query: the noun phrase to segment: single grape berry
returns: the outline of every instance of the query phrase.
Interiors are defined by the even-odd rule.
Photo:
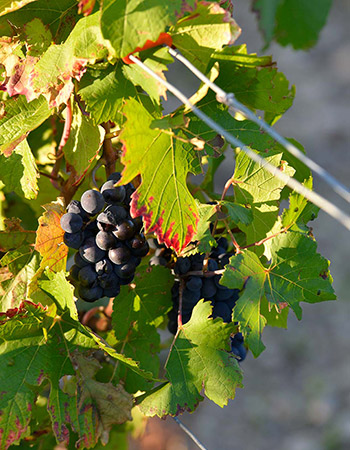
[[[121,202],[125,199],[126,193],[126,191],[124,186],[115,186],[115,182],[112,180],[110,180],[103,184],[103,185],[101,189],[101,192],[104,198],[107,203],[117,203]]]
[[[95,270],[97,274],[97,275],[101,275],[105,273],[110,274],[108,273],[113,273],[113,266],[109,259],[105,258],[96,263],[95,266]]]
[[[136,268],[134,264],[130,263],[125,263],[127,264],[117,265],[115,267],[115,272],[118,276],[119,278],[124,279],[131,277],[134,273]]]
[[[60,221],[61,227],[65,232],[72,233],[76,233],[81,230],[83,225],[83,221],[80,215],[72,213],[66,213],[61,217]]]
[[[115,231],[113,231],[113,234],[119,239],[123,241],[129,239],[133,237],[135,233],[135,227],[132,221],[125,219],[127,220],[120,221],[117,225]]]
[[[80,248],[79,251],[82,258],[88,262],[92,263],[96,263],[102,259],[103,259],[106,253],[106,252],[102,250],[96,245],[95,240],[94,238],[88,238]]]
[[[119,246],[119,247],[109,250],[108,255],[109,259],[115,264],[118,265],[127,263],[130,259],[131,255],[130,250],[125,246]]]
[[[76,233],[69,233],[65,232],[63,238],[65,244],[69,247],[78,250],[82,244],[84,240],[84,234],[81,230]]]
[[[101,249],[106,251],[112,248],[116,245],[116,238],[112,235],[114,234],[104,231],[99,231],[96,236],[96,245]]]
[[[89,264],[89,265],[82,268],[80,269],[78,277],[80,285],[85,286],[92,286],[95,282],[97,278],[97,274],[92,265]]]
[[[95,215],[101,212],[104,207],[105,203],[105,201],[103,195],[99,192],[95,190],[89,190],[85,192],[84,192],[81,198],[81,205],[84,210],[85,211],[89,214],[91,215]]]
[[[92,287],[80,286],[78,288],[78,293],[80,298],[88,302],[93,302],[97,300],[102,297],[103,293],[103,289],[99,286],[97,285]]]

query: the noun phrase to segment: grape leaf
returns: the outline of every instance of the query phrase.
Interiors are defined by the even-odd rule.
[[[2,265],[6,264],[11,272],[11,278],[1,283],[2,290],[4,291],[0,301],[0,310],[5,311],[10,308],[18,307],[21,302],[29,297],[30,288],[30,284],[38,269],[40,264],[39,255],[29,250],[27,246],[23,246],[17,251],[8,253],[1,261]]]
[[[173,281],[173,277],[168,269],[157,267],[141,266],[137,273],[131,286],[123,287],[120,295],[114,303],[112,318],[112,322],[115,338],[120,342],[116,349],[123,348],[124,355],[140,362],[140,367],[152,373],[157,378],[159,369],[159,359],[157,355],[160,349],[160,339],[156,328],[164,321],[165,315],[171,308],[170,291]],[[140,390],[148,390],[152,387],[151,383],[122,366],[118,372],[118,376],[123,379],[127,392],[133,392]]]
[[[35,239],[35,232],[25,230],[20,224],[20,219],[5,219],[4,223],[5,225],[5,230],[0,231],[0,252],[6,252],[12,250],[21,246],[25,244],[30,244],[34,243]]]
[[[286,0],[274,0],[273,2],[264,0],[255,1],[254,6],[254,10],[258,12],[260,16],[260,27],[265,35],[265,41],[268,46],[273,38],[280,44],[284,46],[288,45],[292,45],[294,49],[301,49],[305,50],[315,45],[318,39],[319,34],[325,24],[332,4],[332,0],[311,0],[306,2],[303,0],[296,0],[292,5]]]
[[[191,241],[197,227],[198,215],[196,204],[186,185],[186,177],[196,156],[191,146],[160,130],[150,128],[153,118],[151,114],[136,100],[130,99],[123,110],[128,120],[120,137],[124,145],[124,152],[122,158],[122,162],[125,166],[122,176],[121,184],[127,183],[140,173],[142,178],[142,183],[132,197],[131,208],[131,213],[134,217],[142,215],[146,232],[156,232],[159,241],[179,252]]]
[[[251,210],[254,220],[252,225],[246,225],[242,223],[240,228],[246,233],[248,245],[264,238],[271,229],[277,220],[279,209],[278,201],[285,183],[278,179],[268,172],[259,164],[252,161],[245,153],[240,152],[236,159],[236,165],[234,175],[234,185],[235,199],[238,204],[251,206]],[[290,176],[294,175],[294,169],[282,160],[282,153],[277,153],[271,152],[264,154],[264,158],[269,162]],[[262,251],[262,246],[253,249],[258,253]]]
[[[28,103],[23,95],[16,98],[10,98],[4,102],[4,111],[0,118],[0,153],[4,153],[5,156],[9,156],[17,145],[24,140],[29,132],[36,128],[50,116],[52,112],[49,108],[47,102],[44,97],[41,97]]]
[[[74,102],[72,108],[72,121],[70,134],[63,149],[67,165],[67,170],[70,171],[70,167],[73,167],[76,173],[77,179],[81,178],[88,169],[93,161],[98,155],[104,139],[105,131],[101,126],[95,125],[91,119],[82,113],[77,102]]]
[[[69,431],[67,425],[71,426],[85,446],[89,447],[97,441],[101,433],[109,428],[114,414],[114,423],[120,423],[130,418],[131,399],[120,386],[115,387],[110,384],[100,383],[92,379],[94,371],[78,352],[86,349],[84,342],[76,333],[67,333],[64,327],[64,322],[57,321],[45,315],[45,308],[27,301],[21,304],[19,308],[10,310],[1,314],[0,338],[2,342],[1,363],[3,369],[0,375],[2,390],[0,404],[2,433],[0,439],[0,446],[5,449],[30,433],[28,427],[36,395],[30,386],[39,386],[46,378],[50,380],[49,411],[52,421],[53,431],[59,443],[69,444]],[[65,392],[64,380],[68,378],[77,378],[77,389],[72,396]],[[81,373],[86,368],[86,374]]]
[[[284,210],[282,217],[282,222],[283,226],[288,227],[294,231],[304,232],[308,233],[310,230],[307,224],[310,220],[314,220],[318,214],[319,208],[314,205],[308,201],[305,197],[295,192],[292,192],[289,197],[289,208]],[[303,184],[310,189],[312,189],[312,176]]]
[[[272,305],[289,305],[300,320],[302,312],[300,305],[301,300],[312,303],[336,299],[331,284],[332,280],[328,271],[328,261],[316,252],[317,243],[305,235],[295,232],[286,232],[275,237],[264,243],[270,247],[271,261],[267,267],[263,266],[256,254],[248,250],[244,250],[239,254],[230,258],[230,264],[226,267],[220,283],[232,289],[243,289],[242,293],[233,310],[233,320],[239,322],[240,329],[245,337],[245,340],[256,358],[265,348],[261,340],[262,331],[266,323],[266,319],[261,313],[261,301],[267,300]]]
[[[210,220],[217,211],[217,205],[200,204],[200,202],[196,201],[199,215],[199,219],[197,227],[197,231],[193,238],[194,243],[187,246],[184,252],[185,255],[188,256],[198,253],[203,253],[210,252],[212,248],[217,246],[216,240],[212,235],[209,228],[210,224]]]
[[[109,67],[100,73],[98,77],[94,77],[92,72],[87,72],[82,79],[80,85],[79,94],[84,101],[86,106],[86,110],[90,113],[92,120],[97,124],[110,120],[120,124],[124,120],[121,112],[124,99],[136,95],[136,90],[133,84],[128,80],[124,76],[121,65],[117,63],[116,67]]]
[[[282,2],[284,0],[253,0],[253,11],[257,12],[259,20],[259,26],[264,35],[266,47],[270,44],[272,40],[274,35],[275,21],[276,12],[278,7]]]
[[[17,146],[9,157],[0,154],[0,179],[5,185],[6,191],[14,191],[20,195],[24,194],[25,198],[31,199],[36,198],[38,191],[37,179],[38,175],[36,163],[26,139],[19,144]]]
[[[203,389],[205,395],[221,407],[227,404],[228,399],[234,398],[236,387],[241,387],[242,373],[236,360],[232,354],[227,351],[229,347],[229,337],[235,327],[233,323],[226,324],[220,319],[209,319],[208,317],[211,313],[211,307],[208,302],[200,301],[194,308],[190,321],[182,327],[174,343],[167,365],[167,372],[168,382],[157,387],[152,391],[138,398],[139,407],[144,414],[151,416],[177,415],[186,410],[193,411],[197,405],[203,398],[200,393]]]
[[[224,201],[220,201],[220,206],[226,208],[229,216],[231,220],[237,224],[242,224],[247,226],[250,225],[253,220],[253,215],[251,210],[236,203],[231,202],[222,200]]]
[[[223,89],[228,92],[233,92],[238,100],[250,108],[265,111],[265,120],[271,121],[285,112],[292,104],[295,93],[294,85],[289,89],[289,83],[283,73],[278,72],[270,56],[259,57],[255,54],[248,54],[245,44],[241,46],[225,47],[221,52],[215,52],[212,59],[213,63],[219,61],[220,71],[216,83]]]
[[[27,4],[32,2],[36,0],[1,0],[0,3],[0,16],[2,16],[21,8]]]
[[[48,271],[46,273],[48,280],[43,279],[38,282],[40,289],[50,296],[59,307],[60,311],[65,311],[68,309],[72,318],[78,320],[78,314],[73,295],[74,288],[67,280],[63,271],[55,273]]]
[[[166,100],[166,92],[167,90],[163,85],[148,74],[141,68],[135,64],[123,66],[123,72],[126,78],[130,80],[135,86],[140,86],[144,91],[148,93],[151,99],[158,104],[160,103],[160,97],[163,96]],[[173,62],[173,58],[169,54],[167,48],[155,48],[145,54],[145,58],[143,61],[147,66],[163,79],[165,79],[163,72],[167,70],[167,65]]]
[[[37,233],[35,244],[35,249],[39,252],[42,257],[40,268],[41,271],[48,267],[49,270],[57,272],[66,268],[66,260],[68,252],[68,247],[63,242],[63,238],[64,232],[60,225],[60,218],[65,212],[65,208],[63,203],[63,199],[60,197],[55,201],[42,206],[45,210],[44,214],[39,219],[39,226]]]
[[[58,2],[53,3],[46,0],[36,0],[26,5],[18,11],[11,12],[4,17],[0,17],[0,35],[13,36],[13,25],[18,28],[22,28],[30,21],[38,17],[51,32],[54,37],[55,44],[58,44],[68,36],[78,19],[79,18],[76,6],[76,0],[61,0]]]
[[[51,31],[47,28],[39,18],[35,18],[29,22],[25,25],[23,30],[25,37],[27,50],[26,55],[29,56],[40,57],[48,48],[52,42],[53,39]]]
[[[241,30],[229,12],[222,8],[218,3],[198,2],[197,7],[191,14],[178,21],[176,25],[171,30],[171,34],[174,44],[181,52],[188,59],[203,72],[205,72],[212,53],[221,49],[226,45],[232,45],[240,34]]]
[[[107,42],[102,37],[99,25],[100,12],[98,12],[80,19],[64,44],[58,45],[51,45],[34,67],[34,71],[31,78],[31,86],[27,87],[28,92],[26,95],[33,99],[41,94],[46,97],[51,107],[56,107],[63,103],[67,103],[74,87],[73,78],[79,80],[86,69],[87,63],[93,63],[98,59],[106,57],[108,53],[106,46]]]
[[[143,0],[105,0],[102,7],[101,28],[104,38],[110,41],[115,53],[115,57],[122,57],[126,56],[137,48],[143,46],[147,40],[156,41],[161,33],[179,17],[189,10],[193,9],[196,2],[193,0],[176,0],[169,2],[165,2],[161,0],[152,0],[147,3],[147,9]]]

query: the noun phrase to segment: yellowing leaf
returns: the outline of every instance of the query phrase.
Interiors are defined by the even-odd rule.
[[[69,250],[63,242],[63,238],[64,232],[60,225],[60,218],[65,212],[64,202],[62,198],[58,198],[58,200],[49,204],[43,205],[45,212],[39,219],[39,227],[37,231],[37,235],[35,244],[35,248],[40,254],[43,257],[39,268],[43,271],[46,267],[55,272],[65,270],[66,266],[66,258]]]

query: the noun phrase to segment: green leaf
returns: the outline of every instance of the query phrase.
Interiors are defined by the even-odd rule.
[[[124,65],[123,70],[125,77],[131,81],[136,86],[140,86],[144,91],[148,93],[151,99],[158,104],[160,103],[160,97],[163,96],[166,100],[166,92],[167,90],[163,85],[148,74],[141,68],[135,64]],[[147,55],[143,62],[152,70],[163,79],[165,79],[163,72],[168,70],[167,65],[173,62],[173,58],[169,54],[167,48],[157,48],[147,52]]]
[[[253,215],[251,210],[236,203],[231,202],[227,201],[220,201],[220,206],[221,206],[227,209],[227,212],[231,220],[237,224],[242,224],[247,226],[250,225],[253,219]]]
[[[270,247],[271,263],[266,267],[262,264],[256,254],[248,250],[244,250],[238,255],[231,257],[230,263],[226,268],[221,280],[222,284],[232,289],[243,289],[242,293],[233,310],[233,321],[237,321],[248,345],[256,358],[265,348],[261,340],[261,335],[267,320],[265,316],[266,304],[261,311],[261,303],[267,300],[272,306],[276,305],[278,309],[287,305],[293,309],[296,315],[300,320],[302,311],[300,305],[301,300],[312,303],[336,299],[331,285],[332,279],[328,270],[328,261],[316,252],[316,242],[304,235],[296,232],[289,232],[278,235],[264,244]]]
[[[171,351],[167,366],[167,374],[168,382],[159,386],[152,391],[138,398],[139,407],[144,414],[151,416],[177,415],[184,411],[193,411],[203,398],[200,394],[202,390],[207,397],[222,407],[228,403],[228,399],[234,398],[236,387],[241,387],[242,373],[236,360],[232,354],[228,352],[229,348],[229,337],[235,327],[233,323],[227,325],[220,319],[207,318],[211,313],[211,307],[208,302],[200,301],[193,310],[191,320],[186,324],[182,326]]]
[[[294,49],[301,49],[306,50],[316,44],[320,32],[325,24],[332,4],[332,0],[295,0],[292,5],[288,0],[275,0],[271,1],[263,0],[254,1],[254,9],[259,13],[260,19],[260,26],[265,35],[265,41],[268,46],[273,38],[280,44],[284,46],[288,45],[292,45]]]
[[[40,280],[38,284],[42,291],[43,291],[51,297],[57,305],[59,312],[65,311],[68,309],[72,318],[78,320],[78,314],[73,295],[74,288],[67,280],[63,271],[57,273],[53,273],[49,271],[47,273],[48,280]]]
[[[18,144],[10,156],[6,158],[5,156],[0,154],[0,179],[5,185],[6,191],[13,191],[20,195],[24,194],[26,198],[31,199],[36,198],[38,191],[37,179],[38,175],[36,163],[27,141],[26,139],[19,144]]]
[[[26,6],[17,11],[12,12],[0,18],[0,35],[13,36],[13,31],[12,24],[18,28],[22,28],[32,20],[38,17],[51,32],[54,37],[54,42],[59,43],[66,38],[71,31],[73,26],[79,18],[76,6],[77,4],[76,0],[61,0],[55,3],[51,2],[48,5],[48,0],[38,0],[31,2],[27,2]],[[2,0],[6,2],[11,0]]]
[[[246,343],[256,358],[265,348],[261,340],[262,332],[266,323],[266,318],[261,314],[260,309],[261,299],[265,296],[264,285],[266,277],[266,270],[255,253],[245,250],[242,253],[230,258],[230,264],[225,267],[225,271],[220,281],[220,283],[233,289],[239,289],[243,291],[233,310],[233,321],[239,322],[239,327],[244,336]]]
[[[282,223],[284,227],[287,227],[294,231],[304,232],[308,233],[310,230],[307,224],[310,220],[314,220],[318,214],[319,208],[311,203],[301,195],[295,192],[292,192],[289,197],[289,208],[284,210],[282,217]],[[312,177],[311,177],[303,184],[310,189],[312,189]]]
[[[196,204],[186,185],[186,177],[196,156],[191,146],[177,139],[163,130],[151,129],[150,126],[154,117],[139,103],[132,99],[127,102],[124,110],[127,120],[121,136],[125,148],[122,161],[125,166],[120,184],[127,183],[140,174],[142,178],[142,183],[133,195],[131,206],[131,213],[133,217],[142,215],[145,225],[146,232],[156,232],[159,242],[165,242],[167,246],[174,248],[177,252],[181,251],[192,239],[197,227],[198,215]]]
[[[170,2],[165,2],[161,0],[148,0],[146,9],[144,0],[104,0],[102,8],[101,27],[104,38],[110,41],[115,53],[115,57],[124,57],[135,50],[137,47],[141,47],[145,44],[147,40],[156,41],[161,33],[165,31],[168,26],[176,22],[177,17],[181,16],[187,11],[194,8],[195,0],[174,0]]]
[[[259,21],[259,26],[264,35],[266,47],[270,44],[272,39],[273,39],[275,26],[275,19],[277,8],[281,4],[283,0],[254,0],[253,5],[253,10],[258,13]]]
[[[98,74],[100,76],[94,77],[92,71],[88,72],[83,78],[80,84],[79,94],[86,104],[86,109],[90,114],[93,121],[97,124],[110,120],[120,124],[123,122],[123,117],[121,112],[123,104],[125,98],[135,96],[136,90],[133,84],[123,76],[122,66],[117,64],[115,68],[111,66],[107,69]]]
[[[162,267],[151,267],[147,265],[139,268],[132,285],[122,287],[121,294],[114,303],[112,318],[112,323],[115,337],[119,343],[117,349],[123,349],[124,355],[140,362],[140,367],[157,377],[159,369],[159,358],[157,354],[160,350],[160,338],[156,329],[164,321],[166,313],[172,308],[170,290],[174,280],[169,270]],[[135,392],[139,390],[149,390],[152,386],[150,382],[122,366],[117,374],[124,382],[127,392]]]
[[[27,4],[32,2],[36,0],[1,0],[0,3],[0,16],[2,16],[19,9],[26,5]]]
[[[13,276],[9,279],[1,284],[1,287],[4,292],[0,300],[0,310],[3,312],[11,308],[18,307],[21,302],[29,298],[30,284],[36,273],[39,267],[40,259],[37,253],[33,253],[29,248],[25,246],[15,252],[6,255],[6,259],[3,258],[1,262],[8,264]]]
[[[278,201],[285,183],[281,181],[268,172],[259,164],[253,161],[244,153],[240,152],[236,159],[236,166],[234,174],[234,185],[235,199],[238,204],[251,206],[251,212],[253,216],[253,225],[248,225],[242,224],[240,228],[246,233],[247,239],[247,245],[263,239],[272,228],[278,218],[279,206]],[[264,154],[264,158],[269,162],[290,176],[294,175],[294,169],[282,160],[282,153],[277,153],[271,152]],[[262,252],[262,246],[254,248],[257,253]]]
[[[197,227],[197,231],[192,240],[197,242],[196,244],[190,245],[186,248],[185,252],[186,256],[192,255],[198,253],[203,253],[210,252],[212,248],[217,246],[216,240],[212,235],[209,228],[210,224],[210,220],[217,211],[217,205],[212,205],[200,204],[200,202],[196,201],[198,209],[199,217],[199,221]]]
[[[229,12],[222,8],[218,3],[202,2],[198,2],[196,10],[188,16],[179,21],[171,30],[174,45],[180,50],[183,55],[202,71],[205,72],[212,53],[221,50],[224,46],[233,44],[240,34],[241,30]]]
[[[233,92],[238,100],[252,109],[258,109],[266,112],[265,118],[270,121],[284,113],[292,104],[295,93],[294,87],[289,88],[289,83],[284,74],[278,71],[270,56],[259,57],[255,54],[248,54],[245,45],[237,47],[227,47],[213,55],[213,63],[218,60],[220,68],[220,72],[216,82],[221,88],[228,92]]]
[[[0,355],[2,370],[0,376],[2,391],[0,403],[2,433],[0,443],[1,448],[5,449],[30,433],[28,428],[35,399],[35,393],[32,387],[40,386],[45,378],[50,381],[50,390],[48,406],[54,433],[58,442],[69,445],[69,424],[76,433],[79,440],[88,448],[94,445],[102,433],[108,431],[112,423],[120,423],[129,419],[132,403],[130,396],[119,386],[97,382],[93,378],[97,365],[87,360],[78,352],[86,351],[85,342],[75,333],[70,333],[64,330],[64,322],[57,321],[45,315],[45,310],[41,306],[26,301],[16,310],[10,310],[1,316],[0,336],[1,348]],[[70,389],[66,385],[70,382]]]
[[[44,97],[41,97],[28,103],[23,95],[16,98],[10,98],[4,102],[4,111],[0,118],[0,153],[4,153],[8,157],[20,142],[22,142],[30,131],[36,128],[50,116],[52,112],[49,108],[47,102]]]
[[[70,165],[75,169],[77,178],[79,178],[83,176],[89,168],[92,162],[98,155],[104,139],[105,131],[101,126],[95,125],[94,121],[82,113],[76,101],[75,103],[74,101],[72,109],[72,122],[69,137],[63,149],[65,158],[69,168]]]
[[[80,19],[69,36],[65,43],[60,45],[52,44],[44,54],[35,66],[32,78],[32,96],[44,95],[47,99],[51,107],[56,107],[63,103],[66,104],[73,90],[74,86],[72,78],[79,80],[84,72],[88,63],[93,63],[98,59],[108,57],[107,43],[102,37],[99,24],[100,17],[100,13],[98,12],[86,17]]]
[[[27,49],[26,55],[29,56],[39,57],[45,52],[52,42],[53,38],[50,30],[46,28],[42,21],[38,17],[25,24],[24,31]]]
[[[23,245],[28,244],[33,244],[35,240],[35,231],[28,231],[22,228],[20,224],[20,220],[16,219],[5,219],[5,230],[0,231],[0,252],[6,252],[10,250],[13,250]]]

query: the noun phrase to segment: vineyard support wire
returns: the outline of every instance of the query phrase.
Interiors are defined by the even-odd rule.
[[[271,164],[244,144],[243,142],[233,136],[189,101],[187,97],[173,85],[159,76],[137,58],[130,54],[131,60],[165,87],[188,107],[192,110],[192,112],[212,129],[222,136],[232,145],[239,148],[249,157],[293,190],[306,198],[339,222],[350,231],[350,216],[346,214],[339,208],[315,192],[307,188],[300,183],[283,172],[277,167]]]
[[[350,203],[350,190],[319,165],[308,157],[294,145],[285,138],[252,111],[236,99],[234,93],[227,93],[208,78],[177,50],[167,46],[170,54],[183,64],[198,78],[216,93],[216,97],[218,101],[235,110],[241,113],[243,116],[257,124],[286,149],[286,150],[297,158],[318,175],[340,196]]]
[[[201,450],[207,450],[207,449],[199,440],[177,417],[172,417],[173,419],[180,427],[192,440]]]

